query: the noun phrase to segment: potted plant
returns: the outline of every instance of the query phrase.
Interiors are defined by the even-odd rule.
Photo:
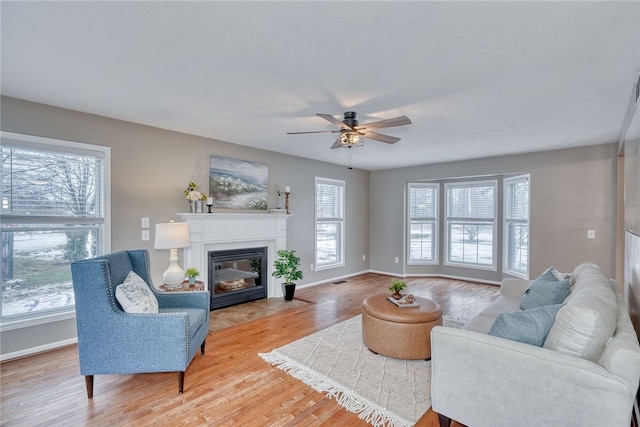
[[[279,250],[277,254],[279,258],[274,261],[274,270],[272,274],[273,277],[284,279],[285,301],[291,301],[293,298],[295,290],[295,286],[294,280],[298,280],[303,278],[303,272],[299,269],[300,263],[300,258],[295,255],[295,250]]]
[[[403,295],[399,292],[406,288],[406,283],[402,281],[393,279],[391,285],[388,289],[394,293],[391,296],[395,299],[401,299]]]
[[[191,267],[186,269],[185,273],[188,278],[190,286],[194,284],[197,276],[199,276],[199,271],[195,268]]]

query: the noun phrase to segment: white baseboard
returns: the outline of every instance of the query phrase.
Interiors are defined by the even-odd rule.
[[[403,277],[425,277],[444,278],[454,280],[468,281],[486,284],[495,285],[500,285],[501,283],[499,282],[488,280],[458,276],[443,274],[408,274]]]
[[[33,355],[39,353],[50,351],[55,349],[72,345],[77,344],[77,338],[73,338],[65,340],[34,347],[29,348],[14,352],[0,355],[0,362],[4,362],[9,360],[16,359],[24,357]]]
[[[461,280],[493,285],[500,285],[500,282],[466,277],[443,274],[406,274],[404,275],[396,273],[374,270],[366,270],[353,273],[347,275],[334,277],[332,278],[306,284],[302,285],[298,285],[298,289],[325,284],[367,273],[373,273],[392,277],[405,278],[415,277],[416,278],[422,277],[431,278],[444,278],[454,280]]]

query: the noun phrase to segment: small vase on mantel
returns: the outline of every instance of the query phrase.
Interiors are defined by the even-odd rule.
[[[189,212],[191,213],[195,213],[196,211],[196,207],[195,202],[191,201],[189,201]]]
[[[203,202],[202,200],[198,200],[194,202],[196,207],[195,210],[196,213],[203,213]]]

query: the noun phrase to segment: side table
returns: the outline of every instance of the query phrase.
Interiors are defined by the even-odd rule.
[[[184,280],[181,287],[171,289],[165,284],[160,285],[159,290],[163,292],[167,292],[198,291],[204,291],[204,281],[196,281],[194,285],[190,285],[188,280]]]

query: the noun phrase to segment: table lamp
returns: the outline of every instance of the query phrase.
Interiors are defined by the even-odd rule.
[[[185,273],[178,263],[178,258],[177,249],[190,246],[190,237],[189,228],[187,223],[175,223],[172,221],[169,223],[160,223],[156,224],[155,241],[154,249],[170,249],[169,266],[163,275],[163,281],[168,288],[173,289],[181,287],[185,277]]]

